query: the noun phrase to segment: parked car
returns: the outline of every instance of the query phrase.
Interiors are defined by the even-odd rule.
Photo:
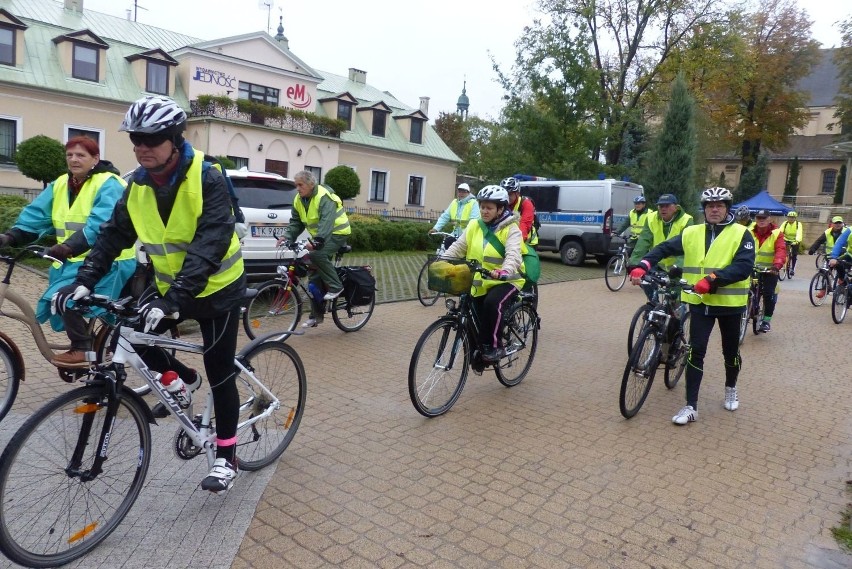
[[[243,258],[246,271],[250,277],[264,277],[274,275],[278,264],[276,243],[277,237],[283,234],[290,220],[293,201],[297,194],[294,181],[274,173],[255,172],[242,169],[226,171],[232,181],[247,225],[247,233],[241,241]]]

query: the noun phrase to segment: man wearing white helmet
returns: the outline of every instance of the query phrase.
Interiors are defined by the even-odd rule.
[[[216,423],[216,457],[213,468],[200,484],[203,489],[218,493],[230,489],[237,475],[236,449],[239,403],[234,362],[240,313],[246,282],[239,242],[235,233],[235,216],[225,178],[217,168],[182,138],[188,116],[171,98],[150,95],[138,100],[128,110],[119,130],[128,132],[136,158],[140,165],[93,246],[73,284],[60,290],[54,297],[55,306],[64,308],[67,299],[85,297],[106,273],[122,250],[133,245],[137,239],[142,242],[154,268],[155,284],[139,301],[145,330],[160,332],[172,323],[161,322],[165,315],[178,312],[181,318],[192,318],[198,322],[204,343],[203,361],[213,394]],[[151,369],[158,372],[175,370],[193,392],[201,385],[201,376],[162,349],[136,346],[137,352]],[[153,409],[155,416],[166,416],[169,412],[161,403]]]
[[[731,210],[733,195],[725,188],[714,187],[703,190],[701,201],[706,223],[685,228],[681,234],[671,238],[652,249],[630,274],[634,283],[663,258],[683,255],[683,277],[693,288],[695,294],[685,291],[680,298],[690,306],[689,349],[686,368],[686,405],[671,419],[676,425],[684,425],[697,419],[698,395],[703,375],[703,366],[709,338],[715,323],[719,324],[726,377],[724,408],[732,412],[738,408],[737,381],[742,362],[739,352],[739,334],[741,317],[746,308],[750,279],[755,262],[755,246],[753,237],[746,227],[735,222]]]
[[[456,198],[452,200],[448,207],[440,216],[433,227],[429,232],[441,231],[449,222],[452,227],[450,231],[456,238],[463,233],[471,220],[476,220],[480,218],[480,214],[479,209],[476,205],[476,200],[471,193],[471,189],[467,183],[462,183],[457,186],[456,194]],[[455,240],[448,237],[445,241],[445,247],[447,247]]]

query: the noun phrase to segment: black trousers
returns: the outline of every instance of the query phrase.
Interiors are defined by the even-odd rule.
[[[725,387],[735,387],[742,362],[739,352],[739,328],[742,314],[735,314],[716,316],[709,316],[697,311],[690,311],[690,347],[685,375],[686,381],[686,403],[697,410],[697,403],[700,386],[703,376],[703,365],[709,339],[715,323],[718,321],[722,342],[722,348],[726,375],[725,380]],[[703,311],[703,306],[699,308]]]
[[[509,309],[517,296],[518,289],[511,284],[504,282],[489,289],[485,295],[473,298],[473,306],[480,323],[479,338],[480,346],[499,347],[499,329],[503,316]]]
[[[777,298],[775,291],[778,281],[778,276],[770,273],[763,273],[760,275],[761,281],[761,286],[763,301],[765,309],[764,316],[770,318],[773,316]]]

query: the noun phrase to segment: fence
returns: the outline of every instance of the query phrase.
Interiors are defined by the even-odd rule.
[[[0,195],[7,195],[18,196],[22,197],[28,201],[31,202],[41,193],[42,189],[28,189],[12,188],[2,187],[0,190]]]
[[[364,215],[379,216],[391,220],[403,220],[420,221],[434,223],[443,212],[432,210],[428,210],[400,208],[379,209],[375,208],[347,207],[346,210],[349,214],[355,213]]]

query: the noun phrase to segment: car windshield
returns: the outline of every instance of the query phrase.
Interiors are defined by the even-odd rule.
[[[296,193],[295,184],[278,180],[273,180],[246,178],[231,178],[234,184],[240,207],[260,209],[282,209],[291,207]]]

